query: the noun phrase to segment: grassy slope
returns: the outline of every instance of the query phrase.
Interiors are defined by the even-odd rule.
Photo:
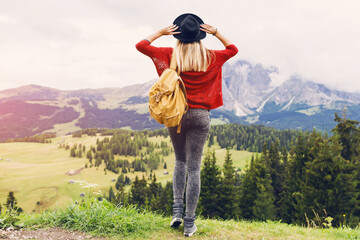
[[[140,213],[133,207],[117,208],[106,201],[100,202],[97,201],[93,202],[89,201],[81,205],[69,205],[66,209],[62,210],[32,215],[22,215],[22,221],[25,226],[30,227],[35,225],[42,227],[61,227],[76,230],[90,232],[95,235],[105,236],[112,239],[184,239],[182,225],[177,229],[173,229],[169,227],[170,217],[165,217],[144,211]],[[360,229],[350,229],[346,228],[342,229],[317,229],[294,226],[278,222],[266,222],[228,221],[197,219],[196,222],[198,230],[192,239],[295,239],[357,239],[360,234]]]
[[[81,138],[73,138],[69,136],[53,138],[51,144],[29,143],[0,143],[0,157],[4,160],[0,160],[0,203],[5,203],[8,191],[14,191],[19,206],[23,208],[26,212],[30,212],[34,210],[52,209],[58,206],[65,206],[73,200],[80,200],[79,194],[82,192],[88,193],[89,189],[84,188],[79,184],[68,184],[69,180],[82,180],[92,184],[100,185],[91,190],[107,192],[109,187],[114,185],[113,178],[117,178],[118,175],[108,171],[105,176],[103,164],[96,171],[96,168],[89,168],[82,170],[79,175],[70,176],[64,175],[68,170],[83,168],[87,160],[84,158],[73,158],[69,157],[69,150],[59,149],[57,144],[63,139],[71,146],[76,143],[84,145],[89,149],[90,145],[95,146],[97,137],[91,137],[85,136]],[[159,164],[159,169],[154,171],[159,182],[165,183],[172,178],[174,163],[174,152],[164,158],[167,165],[167,169],[163,170],[163,165]],[[230,150],[234,161],[234,166],[243,168],[251,157],[252,153],[241,151]],[[216,150],[216,154],[219,166],[223,165],[224,158],[226,150],[216,145],[211,148]],[[149,141],[160,143],[165,140],[170,144],[170,138],[154,137]],[[127,176],[133,179],[136,174],[141,177],[144,173],[127,173]],[[114,158],[125,159],[125,156],[118,156]],[[36,203],[39,200],[42,204],[37,207]],[[164,175],[164,171],[169,172],[169,175]],[[131,161],[134,157],[126,157]],[[4,159],[12,159],[8,162]],[[203,150],[206,151],[207,147]]]
[[[360,234],[360,230],[344,229],[319,229],[305,228],[297,226],[292,226],[284,223],[272,222],[250,222],[242,221],[238,222],[234,221],[204,220],[197,220],[198,231],[191,239],[217,239],[222,240],[231,239],[235,240],[242,239],[275,239],[288,239],[307,240],[330,239],[357,239]],[[182,234],[183,228],[175,229],[169,229],[166,225],[164,228],[158,231],[150,233],[145,237],[141,236],[131,236],[122,239],[184,239]],[[167,221],[171,221],[169,217]],[[119,239],[115,237],[114,239]]]

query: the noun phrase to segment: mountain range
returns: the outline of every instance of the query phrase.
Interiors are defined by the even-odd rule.
[[[211,111],[212,124],[227,123],[258,124],[270,126],[281,129],[293,129],[310,130],[314,128],[328,132],[335,126],[334,117],[335,111],[353,120],[360,120],[360,93],[352,93],[330,89],[324,85],[302,79],[298,77],[292,77],[276,87],[272,80],[272,75],[279,73],[276,67],[265,68],[260,64],[253,65],[246,61],[241,60],[233,64],[224,64],[223,69],[223,85],[222,85],[224,105],[217,109]],[[145,83],[119,88],[69,90],[65,91],[36,85],[28,85],[17,88],[0,91],[0,142],[10,138],[19,138],[45,132],[55,132],[59,134],[66,134],[84,128],[96,127],[101,128],[112,128],[153,129],[163,127],[149,117],[147,106],[148,96],[148,90],[156,80],[152,80]]]

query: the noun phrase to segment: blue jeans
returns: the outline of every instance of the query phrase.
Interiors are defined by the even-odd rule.
[[[176,133],[177,127],[168,128],[169,133],[172,141],[175,153],[175,164],[173,178],[173,187],[174,203],[183,203],[185,187],[186,185],[186,216],[192,217],[195,216],[195,212],[200,194],[200,175],[201,161],[204,145],[208,136],[210,127],[210,120],[209,111],[205,109],[189,109],[187,113],[183,116],[181,130],[180,134]],[[186,173],[189,179],[186,184]]]

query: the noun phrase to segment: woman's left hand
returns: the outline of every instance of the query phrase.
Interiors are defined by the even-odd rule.
[[[158,38],[164,35],[173,35],[181,33],[176,31],[179,27],[175,25],[171,25],[167,27],[155,32],[147,37],[145,38],[151,43]]]
[[[173,35],[178,34],[181,32],[176,32],[176,31],[178,28],[179,27],[175,25],[171,25],[167,27],[160,30],[161,35]]]

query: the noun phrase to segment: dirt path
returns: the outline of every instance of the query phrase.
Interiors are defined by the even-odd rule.
[[[38,240],[105,240],[110,238],[104,238],[94,237],[88,234],[82,232],[66,230],[59,228],[44,229],[30,230],[24,229],[16,230],[9,228],[5,230],[0,228],[0,240],[21,240],[25,239]]]

